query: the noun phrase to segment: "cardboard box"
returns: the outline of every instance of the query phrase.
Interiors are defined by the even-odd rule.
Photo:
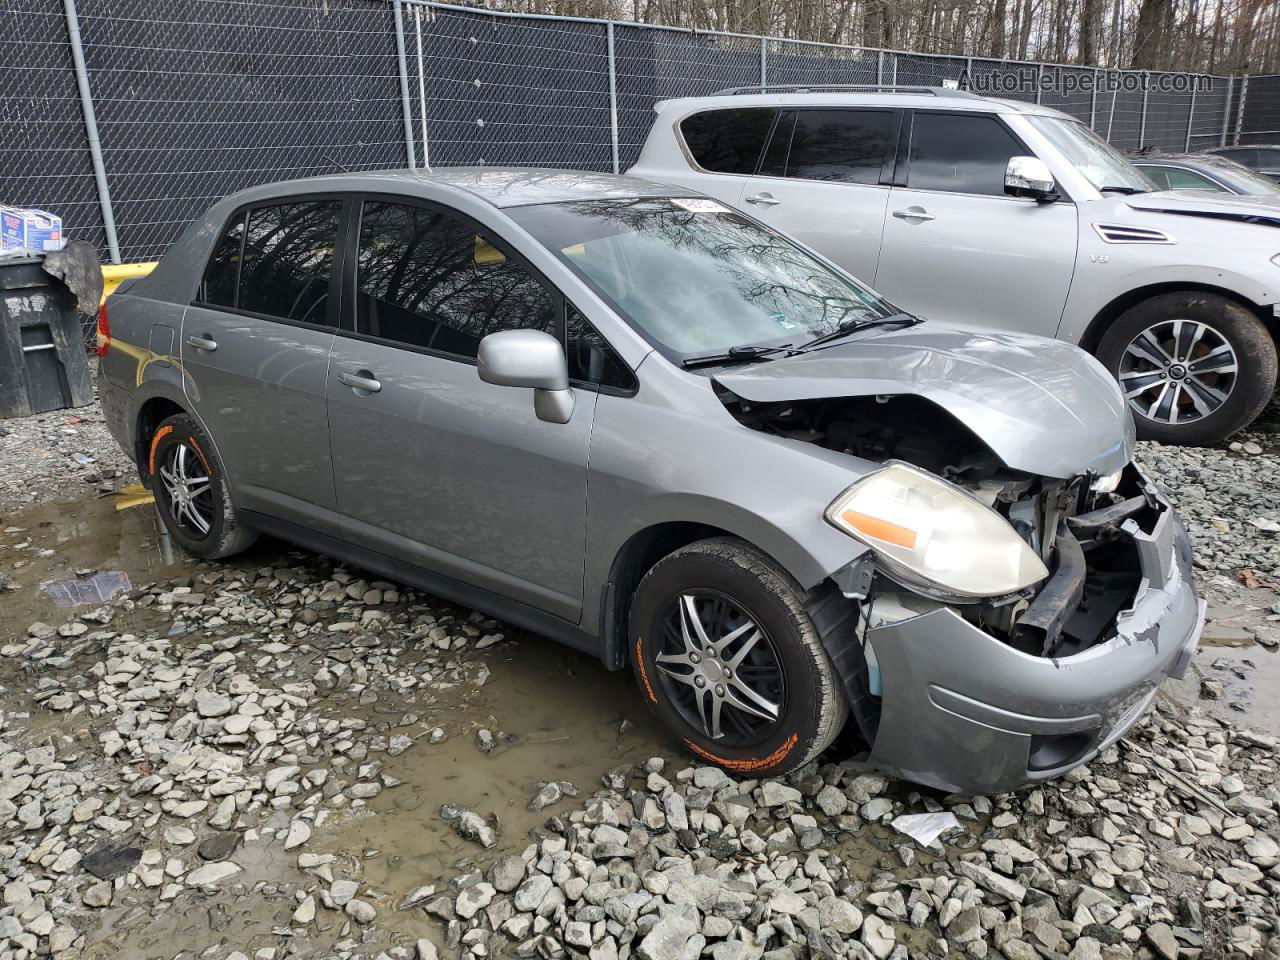
[[[64,246],[61,217],[47,212],[30,208],[21,208],[0,205],[0,249],[18,249],[23,248],[40,251],[60,251]]]

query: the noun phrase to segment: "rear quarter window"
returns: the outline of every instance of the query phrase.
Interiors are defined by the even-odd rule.
[[[680,122],[681,134],[695,162],[705,170],[712,172],[749,175],[754,173],[759,156],[769,132],[776,110],[772,108],[740,108],[706,111],[691,115]]]

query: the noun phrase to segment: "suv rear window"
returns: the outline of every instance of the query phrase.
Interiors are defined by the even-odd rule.
[[[706,171],[735,174],[753,174],[776,111],[772,108],[741,108],[701,112],[685,118],[680,124],[681,133],[696,163]]]
[[[871,184],[878,183],[886,156],[894,141],[894,111],[879,110],[824,109],[799,111],[791,137],[786,166],[786,176],[793,178]]]

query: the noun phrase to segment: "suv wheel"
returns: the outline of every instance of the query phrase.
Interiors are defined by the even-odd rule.
[[[657,563],[638,585],[629,614],[633,669],[644,697],[655,714],[693,753],[731,773],[754,776],[779,776],[808,762],[828,746],[842,728],[848,712],[841,687],[805,605],[800,587],[773,560],[738,540],[720,538],[701,541],[678,550]]]
[[[176,414],[160,424],[151,440],[146,469],[160,516],[171,535],[185,551],[200,558],[215,559],[241,552],[254,542],[257,534],[239,524],[222,467],[207,436],[195,420],[187,414]]]
[[[1167,443],[1197,445],[1217,442],[1249,424],[1265,408],[1277,383],[1277,347],[1261,321],[1246,307],[1218,294],[1190,291],[1163,294],[1144,301],[1123,313],[1103,336],[1097,356],[1116,377],[1134,415],[1139,437]]]

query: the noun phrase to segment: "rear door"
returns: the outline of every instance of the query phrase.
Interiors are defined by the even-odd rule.
[[[917,110],[907,119],[906,148],[899,161],[884,228],[884,242],[873,286],[902,308],[928,318],[963,326],[1006,329],[1053,337],[1057,330],[1074,271],[1077,240],[1077,210],[1068,198],[1045,203],[1006,195],[1003,186],[1009,158],[1033,153],[993,114]]]
[[[334,260],[343,199],[326,196],[285,199],[240,211],[224,228],[193,302],[183,316],[180,350],[186,392],[193,408],[210,433],[229,475],[239,508],[265,513],[328,533],[337,533],[336,507],[325,404],[329,357],[337,316],[337,277]]]
[[[802,108],[781,112],[756,177],[749,179],[742,197],[742,208],[765,222],[811,246],[868,284],[873,281],[879,256],[900,112],[890,109]]]
[[[351,542],[576,622],[580,618],[585,554],[587,458],[597,393],[579,388],[569,423],[548,423],[535,416],[532,391],[481,382],[475,362],[479,342],[486,334],[505,329],[536,329],[559,335],[563,326],[561,296],[488,231],[449,208],[416,202],[369,198],[362,203],[346,303],[350,317],[333,347],[328,409],[343,536]],[[594,358],[590,344],[580,344],[576,354]]]

